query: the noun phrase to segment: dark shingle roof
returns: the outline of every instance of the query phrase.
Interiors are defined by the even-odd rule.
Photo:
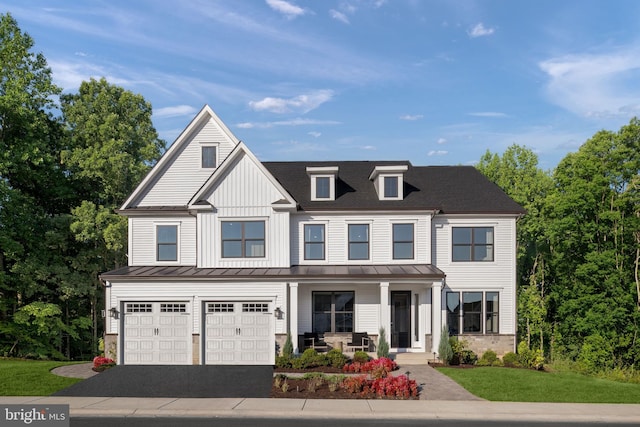
[[[335,210],[396,210],[400,209],[436,210],[446,213],[482,213],[524,214],[525,210],[472,166],[412,166],[408,161],[339,161],[337,162],[262,162],[265,166],[298,203],[301,210],[306,211]],[[380,200],[369,176],[376,166],[396,166],[407,165],[408,169],[404,176],[404,200]],[[336,199],[332,201],[311,201],[311,180],[305,171],[308,166],[315,167],[339,166],[336,184]]]

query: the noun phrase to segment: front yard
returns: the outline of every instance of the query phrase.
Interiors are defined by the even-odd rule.
[[[0,359],[0,396],[46,396],[79,382],[81,379],[62,377],[51,373],[50,371],[55,368],[60,366],[72,364],[76,362],[43,361],[15,359]]]

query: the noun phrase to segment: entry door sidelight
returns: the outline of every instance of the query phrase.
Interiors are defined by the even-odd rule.
[[[391,347],[396,348],[407,348],[411,347],[411,291],[391,291]]]

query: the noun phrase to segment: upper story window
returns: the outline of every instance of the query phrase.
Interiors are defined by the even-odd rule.
[[[349,260],[369,260],[369,224],[348,224],[348,256]]]
[[[393,236],[393,259],[414,259],[414,224],[410,223],[408,224],[393,224],[393,228],[392,232]]]
[[[471,333],[472,334],[495,334],[499,333],[499,292],[446,292],[447,323],[450,334],[455,335]]]
[[[452,261],[494,261],[494,231],[493,227],[453,227],[452,232]]]
[[[339,170],[337,166],[327,166],[329,167],[322,166],[314,167],[310,166],[305,169],[310,178],[311,188],[311,192],[310,196],[312,201],[326,201],[335,200],[335,190],[337,175]]]
[[[157,261],[177,261],[178,257],[178,225],[156,225],[156,257]]]
[[[376,166],[368,178],[373,182],[379,198],[379,200],[403,200],[404,196],[403,188],[404,182],[403,178],[405,173],[408,169],[408,165],[384,165]]]
[[[304,260],[325,260],[325,224],[304,224]]]
[[[203,145],[201,148],[201,168],[217,168],[217,146],[213,145]]]
[[[222,239],[222,258],[258,258],[265,257],[265,221],[223,221],[221,233]]]

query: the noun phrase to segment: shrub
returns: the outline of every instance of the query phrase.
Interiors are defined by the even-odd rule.
[[[441,338],[438,349],[438,353],[439,357],[444,364],[448,364],[452,361],[453,355],[453,351],[450,344],[448,328],[445,324],[442,328]]]
[[[520,365],[527,368],[539,370],[543,369],[544,365],[544,357],[541,350],[533,350],[529,349],[527,343],[523,341],[518,344],[517,351],[518,361]]]
[[[327,366],[329,363],[328,359],[323,355],[318,353],[315,349],[310,348],[306,349],[300,357],[292,359],[292,367],[298,369],[307,369],[316,367],[321,366]]]
[[[282,384],[287,380],[287,376],[283,374],[276,374],[274,378],[274,386],[277,388],[281,388]]]
[[[291,368],[293,365],[293,358],[289,356],[283,356],[276,356],[276,358],[275,363],[277,368]]]
[[[378,358],[382,358],[383,357],[387,358],[389,355],[389,344],[386,338],[386,333],[384,327],[381,327],[379,330],[378,344],[377,349],[377,354]]]
[[[96,371],[97,372],[101,372],[105,370],[114,366],[115,366],[115,361],[112,359],[102,356],[96,356],[93,360],[93,366],[92,370]]]
[[[371,391],[380,397],[394,397],[403,399],[407,399],[411,397],[416,397],[418,394],[418,387],[415,380],[411,380],[405,375],[400,375],[396,377],[390,376],[373,380],[371,386]]]
[[[477,364],[480,366],[502,366],[502,362],[497,356],[496,352],[490,349],[484,352],[482,356],[478,361]]]
[[[478,359],[477,355],[471,350],[467,348],[469,343],[465,340],[459,340],[458,337],[450,337],[449,340],[453,355],[450,363],[453,365],[464,364],[470,364],[472,365],[476,363]]]
[[[291,335],[290,333],[287,333],[287,335],[285,343],[283,347],[283,353],[282,351],[283,356],[288,356],[290,359],[293,355],[293,346],[292,342]]]
[[[328,360],[328,365],[329,365],[335,368],[342,368],[348,362],[348,357],[343,354],[339,349],[335,348],[327,352],[325,356]]]
[[[370,373],[373,378],[381,378],[387,376],[389,372],[398,369],[397,363],[389,358],[381,358],[363,363],[359,362],[353,362],[353,363],[344,365],[343,371],[355,373]]]
[[[518,361],[518,357],[516,354],[512,352],[508,352],[502,358],[504,366],[509,367],[519,367],[520,365]]]
[[[370,358],[368,354],[364,351],[357,351],[354,353],[353,360],[355,362],[364,363],[368,362]]]
[[[346,377],[342,383],[342,388],[347,391],[351,393],[362,393],[365,387],[368,383],[367,379],[365,375],[361,375],[357,376]]]

